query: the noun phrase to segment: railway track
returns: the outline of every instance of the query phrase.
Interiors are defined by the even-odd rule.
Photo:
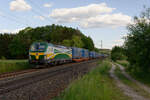
[[[42,70],[34,72],[35,71],[36,70],[32,71],[30,71],[35,73],[31,74],[27,76],[16,79],[6,81],[0,80],[0,95],[2,95],[12,91],[28,85],[35,83],[39,81],[40,81],[44,80],[48,78],[52,78],[52,77],[57,75],[62,74],[69,71],[73,71],[73,68],[76,67],[77,69],[78,65],[88,63],[95,61],[97,60],[90,60],[92,61],[88,61],[77,63],[73,63],[57,66],[56,66],[52,68],[42,69],[44,70],[40,69]]]
[[[61,65],[54,65],[56,66],[52,65],[54,66],[48,65],[50,66],[42,69],[35,68],[37,69],[29,69],[21,71],[10,72],[6,73],[0,74],[0,80],[6,78],[12,77],[16,77],[18,75],[29,73],[30,73],[41,70],[45,69],[49,69],[54,67],[63,66]],[[68,63],[66,64],[62,64],[64,65],[77,64],[75,63]],[[42,68],[42,67],[41,66],[41,68]]]
[[[13,77],[18,75],[27,73],[35,71],[37,71],[37,69],[29,69],[27,70],[19,71],[6,73],[2,74],[0,74],[0,79],[6,78],[9,77]]]

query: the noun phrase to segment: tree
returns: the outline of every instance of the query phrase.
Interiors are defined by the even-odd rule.
[[[91,37],[82,36],[83,46],[83,48],[89,49],[90,51],[94,50],[94,44],[92,39],[91,38]]]
[[[52,24],[54,25],[50,25],[39,27],[34,28],[28,27],[18,32],[12,39],[10,35],[0,35],[0,57],[4,56],[10,58],[10,57],[15,58],[19,58],[17,59],[24,58],[28,58],[28,53],[30,45],[34,42],[38,41],[49,42],[55,44],[67,46],[73,46],[81,48],[85,48],[91,50],[93,50],[94,46],[93,40],[89,37],[85,36],[80,30],[71,28],[72,27],[65,27],[60,25],[56,25]]]
[[[124,49],[122,47],[116,46],[112,48],[111,53],[111,59],[114,61],[118,60],[122,60],[126,59],[125,55],[124,54]]]
[[[71,42],[73,41],[69,40],[63,40],[62,44],[65,46],[69,47],[72,46]]]
[[[125,40],[125,44],[124,45],[126,50],[126,54],[128,58],[127,60],[129,61],[131,66],[130,65],[130,69],[132,69],[137,72],[141,72],[141,71],[145,72],[149,72],[150,70],[150,51],[149,53],[150,49],[150,8],[145,8],[147,9],[143,12],[142,12],[140,17],[135,17],[134,20],[134,24],[127,25],[129,26],[127,27],[129,32],[128,35]]]
[[[16,35],[14,34],[10,34],[6,33],[4,34],[0,34],[0,58],[4,57],[7,58],[11,58],[9,48],[8,47],[10,43],[11,43],[13,39]]]
[[[82,48],[83,47],[83,43],[80,37],[79,36],[75,36],[75,34],[72,38],[72,44],[71,42],[72,46]]]

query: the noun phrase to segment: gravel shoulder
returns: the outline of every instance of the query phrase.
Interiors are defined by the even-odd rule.
[[[140,95],[130,87],[127,85],[123,84],[115,74],[115,70],[116,66],[112,63],[112,67],[110,71],[110,76],[116,81],[116,85],[122,90],[124,94],[130,97],[134,100],[150,100]]]

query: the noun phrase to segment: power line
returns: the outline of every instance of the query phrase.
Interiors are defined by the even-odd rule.
[[[5,15],[0,14],[0,16],[11,21],[13,21],[20,24],[24,24],[28,26],[26,23],[22,23],[22,22],[17,20],[13,17],[9,17]]]
[[[11,21],[13,21],[20,24],[25,24],[25,25],[30,26],[27,23],[24,23],[24,22],[19,20],[20,18],[16,16],[11,14],[6,14],[9,15],[9,16],[3,15],[3,14],[0,14],[0,17],[2,17]],[[40,16],[46,19],[46,20],[51,21],[46,17],[42,15],[38,10],[34,10],[33,8],[31,11],[32,11],[32,13],[36,14],[36,15]],[[32,0],[28,0],[30,3],[37,7],[36,8],[38,8],[41,11],[43,12],[41,9],[42,8],[33,2]],[[29,23],[29,21],[25,21]],[[10,16],[10,17],[9,17]]]
[[[28,1],[39,9],[39,7],[41,11],[42,11],[40,6],[35,3],[31,0],[28,0]]]
[[[47,17],[43,16],[40,12],[36,10],[32,9],[31,11],[39,16],[43,17],[44,18],[49,21],[50,21]],[[37,8],[39,9],[37,10],[40,10],[42,12],[44,11],[40,9],[42,8],[31,0],[28,0],[29,2]]]
[[[17,22],[22,23],[26,25],[29,26],[28,22],[29,23],[29,21],[27,19],[24,19],[25,20],[25,22],[21,20],[21,18],[17,16],[15,16],[14,14],[7,13],[5,12],[5,15],[3,15],[3,13],[2,14],[0,14],[2,16],[8,17],[6,15],[10,16],[10,19],[12,19],[13,18],[14,20],[17,20]],[[0,8],[0,11],[4,11],[4,9]],[[24,23],[27,22],[27,23]],[[20,19],[20,20],[19,20]],[[20,21],[21,20],[21,21]]]
[[[1,15],[0,13],[0,16],[6,19],[8,19],[17,23],[25,24],[25,25],[29,26],[29,25],[21,20],[22,21],[19,20],[20,18],[12,14],[7,13],[8,16],[6,16],[6,12],[4,16],[3,12]],[[1,11],[3,11],[2,7],[0,10]],[[30,21],[25,21],[28,22]],[[9,16],[11,17],[8,17]]]

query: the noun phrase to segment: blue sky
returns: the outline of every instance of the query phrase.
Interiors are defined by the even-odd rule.
[[[15,32],[28,26],[33,27],[41,26],[45,25],[58,24],[71,27],[80,29],[84,34],[91,37],[94,41],[96,47],[100,48],[100,41],[103,40],[103,48],[111,48],[115,45],[120,45],[123,43],[122,36],[126,35],[127,32],[126,27],[127,24],[132,22],[132,18],[136,15],[138,16],[143,9],[143,4],[150,8],[150,0],[1,0],[0,7],[1,5],[0,12],[0,32]]]

